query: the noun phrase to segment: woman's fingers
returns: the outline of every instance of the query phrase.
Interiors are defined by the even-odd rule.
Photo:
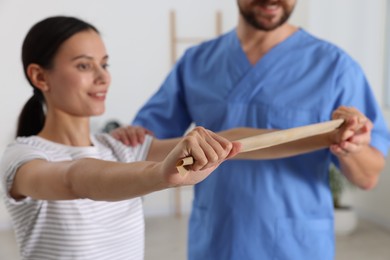
[[[195,161],[193,165],[192,169],[196,171],[206,169],[220,163],[227,158],[230,154],[233,147],[232,143],[226,139],[208,130],[201,127],[196,127],[193,131],[189,133],[189,137],[193,138],[192,142],[191,155]],[[237,149],[237,143],[234,147]],[[195,146],[195,142],[197,143]]]

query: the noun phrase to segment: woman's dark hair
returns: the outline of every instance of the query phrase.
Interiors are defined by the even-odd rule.
[[[33,87],[33,96],[27,101],[20,114],[17,129],[16,136],[29,136],[38,134],[44,126],[45,118],[43,107],[45,101],[42,92],[33,85],[27,74],[27,69],[29,65],[33,63],[39,65],[45,69],[50,69],[53,65],[53,60],[59,48],[64,42],[75,34],[83,31],[92,30],[99,33],[97,29],[92,25],[74,17],[58,16],[47,18],[37,23],[30,29],[25,38],[22,47],[22,58],[24,73],[31,86]]]

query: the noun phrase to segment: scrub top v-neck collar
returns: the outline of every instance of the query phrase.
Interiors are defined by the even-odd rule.
[[[269,70],[287,53],[294,47],[299,40],[303,30],[299,29],[283,41],[275,46],[266,53],[262,58],[258,60],[256,64],[252,65],[249,61],[241,46],[236,30],[231,31],[228,37],[230,37],[228,44],[231,45],[227,49],[231,53],[227,56],[229,57],[228,66],[230,67],[229,71],[233,73],[231,76],[232,80],[232,90],[229,95],[227,100],[230,102],[237,102],[239,103],[243,100],[247,100],[247,96],[254,92],[253,89],[256,85],[259,91],[263,86],[260,83],[262,78],[266,78]]]
[[[254,68],[252,69],[259,69],[263,67],[267,68],[267,64],[273,61],[277,61],[281,55],[284,55],[285,51],[289,49],[290,46],[295,44],[299,39],[303,31],[299,29],[284,40],[276,45],[272,48],[259,59],[256,63],[252,65],[247,58],[246,54],[242,48],[240,41],[237,34],[237,30],[235,28],[230,34],[229,49],[232,50],[232,55],[229,55],[230,59],[230,63],[235,65],[237,70],[241,72],[241,73],[245,73],[248,69]]]

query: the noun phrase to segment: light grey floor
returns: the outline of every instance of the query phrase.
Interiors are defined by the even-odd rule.
[[[145,260],[182,260],[186,259],[186,255],[187,217],[180,218],[168,217],[160,218],[146,218],[146,247]],[[360,220],[357,230],[351,235],[346,237],[336,237],[336,260],[390,260],[390,231],[386,230],[368,222]],[[13,232],[8,231],[6,232],[0,232],[0,260],[18,260],[17,249],[14,240]]]

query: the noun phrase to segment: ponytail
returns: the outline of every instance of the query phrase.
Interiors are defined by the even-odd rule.
[[[38,90],[34,88],[34,94],[27,102],[24,106],[19,116],[16,135],[17,137],[26,136],[37,135],[42,129],[44,125],[45,120],[45,116],[43,108],[43,103],[44,101],[42,93]]]

